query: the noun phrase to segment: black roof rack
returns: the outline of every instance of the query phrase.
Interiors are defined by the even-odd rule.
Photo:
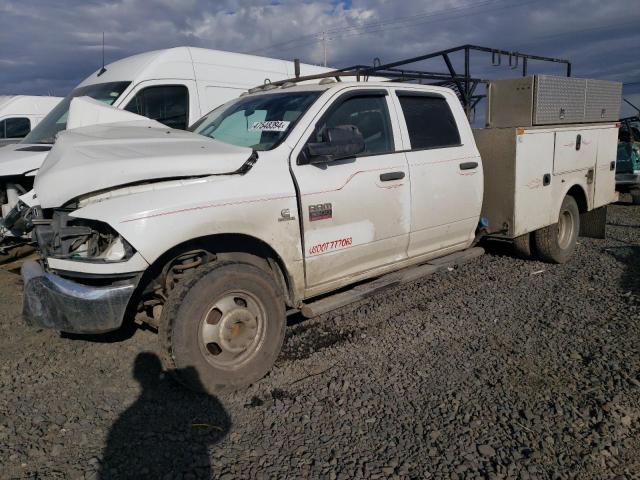
[[[504,65],[514,70],[521,70],[522,76],[527,76],[529,60],[566,64],[566,76],[571,76],[571,64],[568,60],[480,46],[468,44],[384,64],[376,58],[373,65],[355,65],[319,74],[300,76],[299,60],[295,59],[296,67],[296,77],[270,83],[275,86],[317,79],[332,78],[340,82],[342,77],[355,77],[357,81],[365,81],[372,76],[385,78],[389,81],[402,82],[417,82],[450,87],[456,92],[468,116],[469,116],[479,101],[487,96],[476,94],[476,90],[479,84],[487,84],[489,80],[472,77],[470,70],[470,51],[477,51],[491,54],[491,66],[502,66],[503,57],[507,58]],[[437,58],[441,57],[444,61],[446,68],[444,72],[425,71],[405,68],[399,68],[421,61]],[[464,72],[457,72],[451,62],[450,54],[464,51]]]

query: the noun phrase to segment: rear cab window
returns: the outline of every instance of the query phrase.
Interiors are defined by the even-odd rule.
[[[412,150],[417,150],[441,148],[461,146],[460,134],[454,117],[445,97],[437,93],[410,91],[396,91],[406,123]]]

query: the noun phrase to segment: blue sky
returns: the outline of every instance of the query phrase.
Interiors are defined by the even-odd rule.
[[[321,32],[326,32],[329,64],[335,66],[363,63],[370,64],[375,56],[385,62],[467,43],[570,59],[573,63],[573,75],[618,80],[626,83],[625,92],[634,103],[640,103],[640,1],[636,0],[353,0],[303,1],[281,0],[117,0],[3,0],[0,4],[0,94],[24,93],[64,95],[100,65],[102,30],[106,35],[106,58],[108,62],[142,51],[184,45],[246,52],[286,59],[298,58],[311,63],[323,62]],[[486,77],[501,77],[514,75],[506,68],[492,68],[485,56],[471,59],[475,74]],[[544,65],[531,64],[531,72],[561,73]]]

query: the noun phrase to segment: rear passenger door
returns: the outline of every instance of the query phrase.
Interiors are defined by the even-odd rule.
[[[416,90],[405,90],[397,89],[394,96],[397,103],[404,134],[410,147],[406,153],[411,179],[411,230],[408,251],[410,257],[446,250],[458,249],[469,245],[474,237],[480,214],[483,192],[483,177],[479,154],[472,136],[471,130],[457,99],[453,93],[433,93]]]

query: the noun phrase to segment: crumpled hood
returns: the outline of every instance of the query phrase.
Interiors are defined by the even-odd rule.
[[[67,130],[73,129],[90,125],[105,124],[111,124],[118,122],[144,121],[153,126],[163,127],[163,125],[147,118],[127,111],[118,109],[86,96],[72,99],[67,118]],[[52,144],[30,144],[18,143],[0,148],[0,177],[7,176],[17,176],[38,170],[52,147]]]
[[[136,121],[140,121],[147,118],[131,112],[113,107],[89,97],[85,96],[72,99],[70,104],[67,122],[67,130],[83,127],[90,125],[107,124],[118,122]]]
[[[27,172],[38,169],[49,152],[50,145],[37,145],[18,143],[4,146],[0,148],[0,177],[24,175]]]
[[[137,121],[89,126],[66,131],[61,133],[37,175],[34,186],[40,205],[44,208],[58,207],[79,196],[120,186],[149,181],[232,173],[239,169],[252,155],[252,149],[227,144],[190,132],[172,129],[152,120]]]

